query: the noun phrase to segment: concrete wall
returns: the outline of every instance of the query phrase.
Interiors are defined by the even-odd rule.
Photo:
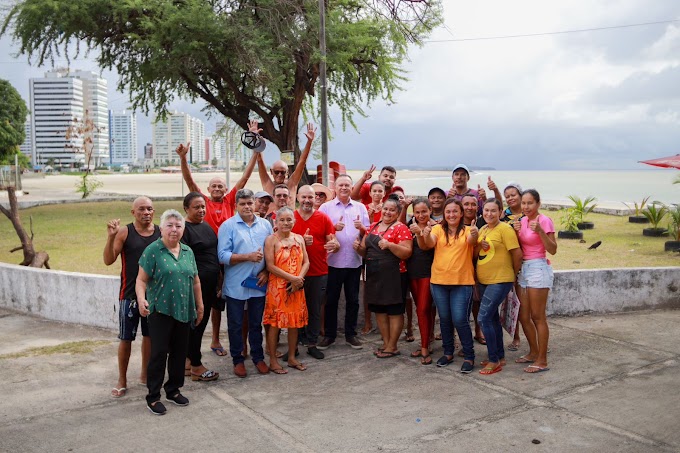
[[[117,329],[117,304],[119,281],[117,277],[29,268],[0,262],[0,307],[40,316],[48,319],[107,328]],[[573,315],[587,313],[605,313],[652,308],[680,308],[680,267],[634,268],[564,271],[555,271],[555,284],[548,303],[548,313],[554,315]],[[344,301],[341,299],[338,325],[342,327],[344,316]],[[359,329],[363,324],[363,308],[360,308]]]

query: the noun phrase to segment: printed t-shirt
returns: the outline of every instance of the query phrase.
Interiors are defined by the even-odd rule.
[[[459,234],[458,238],[454,238],[453,235],[449,235],[448,245],[446,242],[444,231],[441,225],[435,225],[430,233],[436,237],[436,241],[434,259],[432,267],[431,279],[431,283],[445,285],[474,285],[475,281],[474,279],[473,256],[474,247],[467,242],[467,238],[471,234],[468,226]]]
[[[509,251],[520,247],[515,231],[509,224],[500,222],[491,230],[486,226],[480,230],[478,241],[480,244],[484,239],[490,246],[489,250],[485,251],[481,248],[477,261],[477,278],[480,283],[486,285],[500,283],[515,282],[515,274],[513,266],[512,256]]]
[[[212,201],[210,197],[203,194],[206,204],[206,211],[205,220],[217,235],[219,228],[223,222],[234,216],[236,201],[235,203],[235,198],[237,190],[233,189],[226,194],[220,202]]]
[[[518,236],[519,238],[519,242],[522,248],[524,260],[539,259],[546,259],[546,250],[538,232],[532,231],[529,227],[529,218],[525,216],[521,218],[521,228]],[[546,234],[555,232],[553,222],[549,217],[539,214],[538,219],[539,224]]]
[[[361,186],[360,192],[361,202],[365,205],[372,203],[372,198],[370,194],[370,187],[373,182],[366,182]],[[400,191],[404,192],[403,188],[395,185],[391,190],[386,192],[383,198],[383,202],[387,201],[389,195],[396,191]]]
[[[314,211],[310,218],[305,221],[296,209],[294,213],[295,223],[292,232],[303,236],[308,228],[313,238],[312,245],[307,245],[306,248],[309,259],[310,266],[306,276],[320,276],[328,274],[327,252],[324,246],[326,242],[326,236],[330,235],[335,233],[335,228],[329,217],[325,214],[318,211]]]
[[[375,222],[368,229],[370,235],[376,235],[390,242],[397,244],[407,240],[412,240],[412,235],[407,226],[400,222],[398,222],[390,226],[385,232],[379,233],[378,230],[378,224],[381,222]],[[405,260],[401,260],[399,266],[401,274],[407,272]]]
[[[177,258],[170,252],[160,238],[145,249],[139,261],[139,265],[148,275],[150,279],[147,286],[146,293],[150,313],[158,312],[172,317],[178,321],[185,323],[196,319],[196,311],[193,284],[194,278],[198,273],[193,252],[188,245],[180,243],[180,251]]]

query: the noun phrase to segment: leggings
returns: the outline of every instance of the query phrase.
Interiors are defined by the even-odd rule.
[[[428,348],[434,327],[434,318],[433,301],[430,289],[430,278],[422,278],[418,279],[410,279],[411,292],[416,305],[416,309],[418,320],[418,324],[421,336],[421,348]]]

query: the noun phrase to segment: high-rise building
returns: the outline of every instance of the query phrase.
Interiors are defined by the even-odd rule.
[[[154,163],[163,165],[167,162],[174,164],[179,163],[178,157],[175,151],[180,144],[184,144],[191,143],[191,155],[187,157],[193,162],[202,162],[204,159],[204,125],[202,121],[182,112],[173,111],[167,115],[166,121],[162,122],[155,118],[152,125],[153,133],[153,155]]]
[[[101,78],[95,73],[84,71],[72,71],[63,68],[47,72],[44,78],[34,78],[29,81],[31,112],[31,142],[34,152],[32,158],[34,164],[45,164],[50,158],[61,165],[71,165],[84,162],[83,145],[84,141],[92,141],[92,158],[89,166],[93,167],[109,162],[108,107],[107,80]],[[67,134],[69,127],[85,123],[87,119],[92,121],[92,130],[83,134]]]
[[[137,152],[137,123],[135,113],[125,111],[119,112],[109,111],[109,128],[111,164],[115,165],[130,164],[134,162],[138,159]]]
[[[20,146],[20,151],[25,155],[32,161],[33,150],[32,146],[31,133],[32,128],[31,127],[31,114],[27,115],[27,116],[24,128],[25,130],[25,137],[23,142]]]
[[[144,159],[153,159],[153,146],[151,143],[147,143],[144,147]]]

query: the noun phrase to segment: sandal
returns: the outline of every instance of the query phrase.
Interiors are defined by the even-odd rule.
[[[501,371],[503,368],[499,363],[496,367],[491,367],[485,366],[479,373],[482,375],[489,375],[494,374]]]
[[[307,369],[305,365],[301,363],[296,363],[298,364],[288,364],[289,369],[290,368],[293,368],[299,371],[304,371]]]
[[[433,363],[433,361],[429,353],[428,355],[422,356],[421,359],[421,365],[429,365]]]
[[[412,334],[405,333],[405,338],[404,338],[406,342],[414,342],[415,340],[415,336]]]
[[[508,350],[511,351],[515,351],[519,350],[519,344],[511,343],[506,346],[507,351]]]
[[[413,351],[410,355],[410,357],[414,358],[423,357],[421,349],[420,349]]]
[[[191,380],[194,381],[202,381],[204,382],[217,380],[219,377],[219,373],[216,372],[211,370],[208,370],[199,375],[192,373],[191,374]]]
[[[211,350],[218,356],[222,357],[227,355],[228,354],[222,346],[218,346],[220,347],[211,347]]]
[[[380,359],[385,359],[395,357],[400,355],[402,354],[398,351],[392,352],[385,351],[383,350],[376,354],[376,357]]]
[[[111,392],[111,397],[114,398],[120,398],[126,395],[126,393],[127,389],[124,387],[120,387],[122,388],[113,388]]]
[[[269,370],[275,374],[280,375],[286,374],[289,372],[281,367],[277,368],[271,368],[270,366]]]

